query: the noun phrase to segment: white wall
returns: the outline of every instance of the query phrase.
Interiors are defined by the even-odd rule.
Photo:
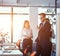
[[[31,27],[33,31],[33,40],[34,42],[37,36],[37,31],[38,19],[38,11],[37,7],[30,7],[30,19]]]
[[[58,14],[57,17],[57,43],[56,52],[57,50],[56,56],[60,56],[60,14]]]

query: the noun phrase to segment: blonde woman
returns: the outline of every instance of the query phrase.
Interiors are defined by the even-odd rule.
[[[30,24],[28,20],[26,20],[25,19],[24,24],[22,31],[22,35],[23,45],[23,51],[25,51],[24,54],[24,56],[26,56],[26,53],[30,52],[31,54],[32,48],[32,40],[33,36],[32,31],[30,27]]]

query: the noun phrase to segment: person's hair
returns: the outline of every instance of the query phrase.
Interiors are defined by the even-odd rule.
[[[40,13],[41,16],[42,14],[45,18],[46,14],[44,13]]]
[[[51,21],[47,18],[45,19],[49,22]]]
[[[47,21],[51,21],[47,18],[46,19]]]
[[[24,23],[23,28],[25,28],[25,25],[27,22],[30,29],[30,24],[28,20],[25,20]]]

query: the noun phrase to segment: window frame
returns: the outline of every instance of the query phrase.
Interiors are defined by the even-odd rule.
[[[13,8],[15,7],[11,7],[11,13],[0,13],[0,15],[11,15],[11,43],[13,43],[13,16],[16,15],[29,15],[29,13],[13,13]],[[4,6],[3,5],[3,7],[4,7]],[[24,8],[25,8],[25,7],[24,6]]]

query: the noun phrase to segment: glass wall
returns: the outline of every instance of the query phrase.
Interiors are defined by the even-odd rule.
[[[60,13],[60,8],[57,8],[57,14]]]
[[[9,37],[8,39],[10,43],[11,41],[13,42],[17,42],[18,39],[21,39],[21,31],[23,27],[23,25],[25,20],[29,20],[29,12],[30,14],[29,9],[30,11],[29,7],[0,7],[0,33],[2,33],[3,31],[4,34],[7,33]],[[56,34],[56,19],[55,12],[55,8],[47,8],[39,7],[38,10],[38,25],[41,23],[39,14],[43,12],[44,14],[45,12],[47,16],[46,17],[50,19],[50,23],[54,26],[52,26],[54,30],[55,36]],[[57,13],[60,13],[60,8],[58,8],[57,11]],[[13,23],[13,26],[10,24]],[[12,29],[13,27],[13,31]],[[13,33],[13,34],[12,35],[12,33]],[[14,40],[12,40],[12,39],[13,39]],[[53,41],[54,43],[54,40]],[[55,41],[56,41],[56,40],[55,39]]]
[[[3,35],[6,34],[8,34],[8,36],[7,40],[10,42],[17,42],[19,38],[20,40],[21,38],[21,31],[23,27],[23,24],[25,20],[29,20],[29,7],[12,7],[14,8],[8,7],[0,7],[0,33],[3,33]],[[12,25],[13,25],[13,26],[12,27]],[[13,29],[13,30],[12,31],[12,29]],[[5,39],[5,36],[4,37]]]
[[[13,18],[13,42],[15,42],[19,40],[17,39],[21,39],[21,34],[24,23],[25,20],[29,20],[29,15],[14,15]]]
[[[20,7],[14,7],[13,10],[13,42],[17,42],[19,38],[20,40],[21,38],[21,33],[23,26],[25,20],[29,20],[29,7],[24,7],[26,8],[22,7],[18,8]]]
[[[7,41],[11,42],[11,7],[0,7],[0,32],[1,36],[0,37],[9,38],[8,39]],[[2,35],[3,35],[3,36],[2,37]],[[7,36],[8,37],[6,37],[6,36]]]

